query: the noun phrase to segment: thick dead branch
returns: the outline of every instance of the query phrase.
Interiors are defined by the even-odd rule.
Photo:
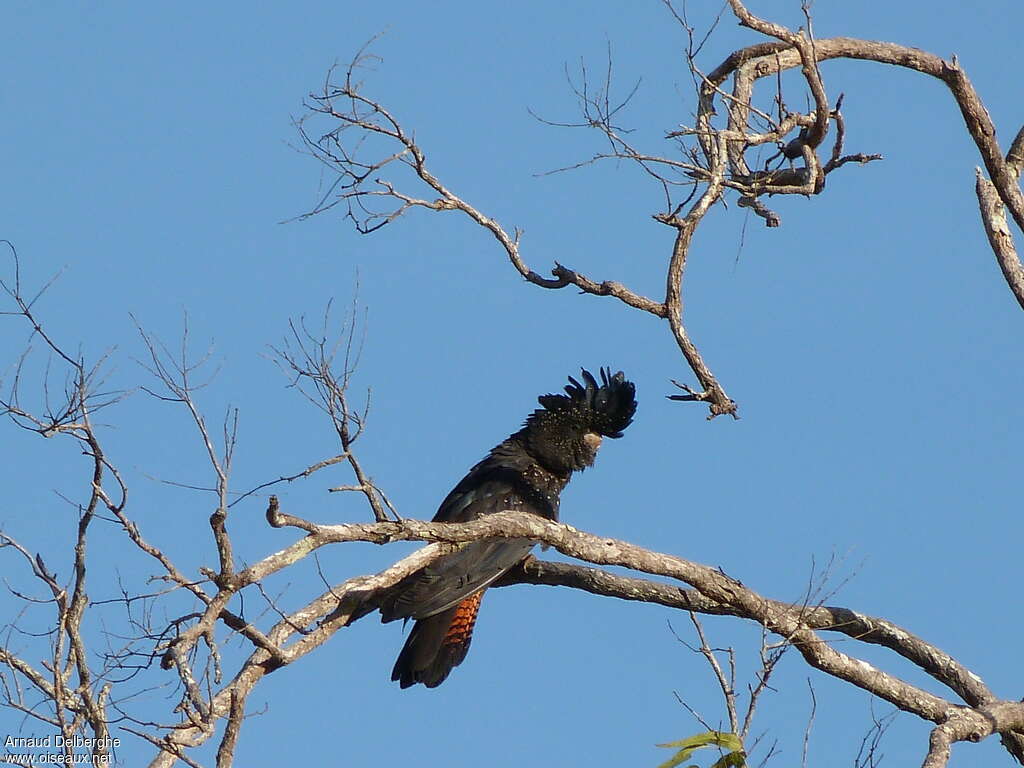
[[[0,549],[20,563],[43,597],[15,594],[53,616],[47,651],[37,664],[0,644],[0,692],[6,705],[70,738],[87,732],[94,738],[93,757],[109,755],[111,695],[115,674],[161,659],[180,693],[178,723],[142,723],[146,732],[128,728],[161,750],[151,765],[196,764],[184,751],[215,737],[219,719],[226,719],[216,765],[231,765],[249,694],[264,676],[304,658],[341,629],[376,609],[379,599],[400,580],[467,542],[493,537],[529,538],[589,563],[627,568],[689,585],[618,575],[590,566],[527,560],[493,586],[521,583],[558,585],[700,613],[736,616],[756,623],[783,639],[771,647],[796,649],[809,664],[933,723],[925,766],[945,766],[953,743],[999,735],[1008,751],[1024,765],[1024,703],[999,699],[981,679],[943,651],[888,621],[843,608],[769,600],[714,568],[526,515],[507,513],[460,525],[401,520],[352,452],[368,414],[351,406],[347,393],[358,355],[351,322],[345,348],[295,322],[278,359],[298,387],[327,414],[340,442],[339,454],[256,487],[241,499],[274,484],[306,477],[345,461],[356,481],[329,489],[361,493],[377,523],[321,525],[282,512],[272,496],[266,515],[271,526],[299,528],[306,535],[253,563],[237,565],[227,525],[230,478],[238,415],[229,411],[220,440],[213,435],[196,403],[194,374],[207,358],[191,359],[186,334],[179,354],[143,333],[151,370],[166,387],[160,398],[186,407],[210,464],[217,506],[209,521],[218,565],[192,578],[144,536],[126,511],[127,488],[98,438],[92,416],[122,395],[103,391],[104,356],[94,365],[66,352],[42,327],[22,286],[16,253],[13,278],[0,284],[34,339],[68,372],[61,396],[51,401],[49,381],[43,381],[44,403],[30,406],[23,383],[28,355],[21,356],[9,392],[0,397],[0,412],[26,431],[74,440],[85,457],[88,489],[77,506],[73,548],[64,566],[53,568],[9,536],[0,533]],[[623,159],[655,183],[665,202],[653,219],[674,230],[672,249],[665,252],[665,297],[649,298],[614,280],[596,280],[556,262],[546,278],[526,265],[520,235],[454,193],[428,165],[426,151],[383,103],[367,97],[353,75],[367,56],[361,51],[339,85],[329,80],[307,103],[311,114],[296,124],[307,149],[338,176],[309,216],[341,205],[359,233],[369,234],[415,209],[456,212],[490,232],[520,277],[537,286],[606,296],[663,320],[699,384],[670,399],[707,403],[711,417],[737,413],[737,407],[705,361],[684,324],[683,280],[696,229],[714,206],[732,196],[773,228],[782,222],[766,201],[775,194],[821,195],[828,175],[847,165],[880,159],[879,154],[847,153],[842,94],[832,104],[819,64],[834,58],[858,59],[902,67],[936,78],[948,87],[983,161],[975,183],[983,225],[1007,284],[1024,309],[1024,272],[1006,213],[1024,229],[1024,199],[1018,182],[1024,162],[1024,129],[1020,129],[1004,157],[986,109],[959,64],[906,46],[848,38],[815,39],[811,24],[796,32],[752,14],[740,0],[727,0],[740,23],[772,39],[734,52],[707,75],[696,66],[700,47],[691,33],[686,58],[699,96],[694,126],[666,132],[673,150],[663,155],[634,146],[619,121],[630,98],[612,100],[611,56],[603,87],[572,83],[584,120],[556,125],[597,130],[608,149],[567,168]],[[134,601],[151,602],[153,594],[122,597],[138,635],[100,655],[87,644],[81,625],[91,604],[87,593],[91,531],[110,513],[134,545],[160,565],[166,593],[188,594],[190,605],[162,626],[130,614]],[[352,578],[328,589],[294,612],[280,610],[261,582],[331,543],[432,542],[380,573]],[[950,690],[959,701],[929,692],[833,647],[821,635],[826,632],[891,649]],[[742,726],[734,702],[735,675],[723,669],[698,624],[700,647],[726,697],[731,727],[747,736],[755,695]],[[813,103],[803,114],[786,109],[780,74],[798,66]],[[265,597],[272,618],[261,628],[232,603],[250,586]],[[231,668],[221,659],[220,623],[246,641],[240,662]],[[754,89],[767,77],[775,80],[774,106],[756,106]],[[753,166],[747,151],[773,144],[779,152],[762,166]],[[323,135],[312,134],[313,120],[330,121]],[[765,655],[764,685],[772,666]]]
[[[461,525],[404,520],[398,523],[358,524],[323,526],[283,513],[272,504],[267,516],[273,525],[296,527],[307,532],[305,539],[315,546],[354,540],[382,543],[399,540],[442,541],[452,544],[492,537],[526,538],[544,543],[571,557],[597,564],[620,566],[683,581],[693,586],[704,596],[758,622],[793,645],[812,666],[864,689],[902,709],[938,724],[944,723],[960,711],[976,712],[996,704],[983,704],[976,707],[961,707],[905,682],[861,660],[837,651],[822,640],[803,615],[811,610],[806,606],[787,606],[769,601],[715,569],[611,539],[602,538],[530,515],[504,513]],[[986,736],[994,732],[1007,733],[1017,729],[1015,714],[1004,717],[1009,726],[988,731]],[[1018,712],[1024,717],[1024,705],[1017,702],[995,702],[1009,705],[1007,712]]]
[[[379,597],[400,580],[464,542],[490,537],[526,537],[549,544],[570,556],[600,564],[617,565],[684,581],[697,587],[689,590],[647,580],[614,575],[586,566],[545,563],[529,558],[519,569],[505,576],[499,584],[530,582],[567,585],[606,595],[658,603],[705,613],[736,615],[755,620],[791,643],[812,665],[870,691],[901,708],[941,724],[960,712],[986,712],[993,706],[1011,705],[1003,711],[1006,729],[987,732],[1010,732],[1016,727],[1015,702],[1000,702],[979,679],[939,650],[890,623],[840,608],[785,604],[763,598],[717,570],[614,540],[599,537],[528,515],[505,513],[461,525],[409,521],[323,526],[282,512],[274,499],[267,510],[268,522],[277,527],[295,527],[307,533],[297,544],[258,564],[252,574],[242,570],[236,577],[240,582],[281,567],[297,555],[329,544],[350,541],[367,541],[381,544],[400,540],[435,541],[377,575],[354,578],[334,587],[299,610],[279,621],[266,637],[279,650],[276,654],[258,647],[240,669],[236,676],[210,700],[210,718],[229,717],[263,676],[293,662],[315,649],[341,628],[373,610]],[[839,632],[854,638],[890,647],[923,667],[970,703],[966,708],[926,692],[846,654],[835,651],[815,634],[818,629]],[[209,728],[185,724],[169,736],[168,748],[150,765],[170,766],[181,747],[198,745],[213,735]]]
[[[998,700],[982,680],[940,649],[887,620],[870,616],[845,608],[833,606],[806,606],[799,612],[804,622],[812,629],[839,633],[862,642],[883,646],[904,657],[950,689],[968,705],[974,706]],[[681,610],[713,615],[724,615],[751,618],[735,607],[712,600],[698,591],[640,578],[620,575],[583,565],[552,562],[530,557],[491,586],[498,587],[523,583],[553,586],[565,586],[604,596],[658,604]],[[779,610],[792,609],[792,604],[769,600]]]

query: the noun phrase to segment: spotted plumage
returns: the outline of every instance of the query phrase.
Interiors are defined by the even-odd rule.
[[[603,437],[618,438],[631,422],[636,409],[635,388],[620,371],[612,376],[608,369],[600,369],[600,385],[590,372],[582,370],[582,383],[571,377],[564,393],[543,395],[537,399],[541,406],[527,418],[522,428],[496,447],[463,478],[443,501],[433,521],[463,522],[504,510],[521,510],[557,521],[560,495],[573,473],[592,465]],[[466,657],[484,588],[524,558],[534,544],[525,538],[473,542],[406,578],[381,604],[382,620],[417,619],[391,675],[404,688],[419,683],[435,688]]]

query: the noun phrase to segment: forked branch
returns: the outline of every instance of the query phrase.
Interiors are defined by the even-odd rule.
[[[359,233],[371,233],[415,208],[460,212],[492,234],[517,272],[531,284],[550,289],[574,286],[584,293],[613,297],[629,307],[662,318],[700,387],[678,384],[683,391],[670,399],[706,403],[711,417],[737,413],[737,406],[712,372],[684,324],[682,278],[696,228],[716,203],[735,193],[739,207],[752,211],[772,228],[782,221],[766,200],[775,195],[820,195],[828,176],[844,167],[882,159],[878,153],[845,152],[847,127],[841,110],[843,95],[831,102],[820,64],[838,58],[870,61],[906,68],[939,79],[949,88],[980,154],[989,178],[978,178],[978,196],[983,222],[998,263],[1014,296],[1024,308],[1024,272],[1003,212],[1008,209],[1018,227],[1024,227],[1024,199],[1018,181],[1024,158],[1024,129],[1004,158],[989,115],[959,64],[907,46],[850,38],[815,39],[808,3],[803,6],[807,24],[796,32],[751,13],[741,0],[728,0],[729,9],[739,23],[771,39],[733,52],[707,74],[697,66],[697,58],[708,37],[698,40],[685,17],[664,0],[690,40],[685,59],[695,82],[697,107],[694,126],[667,130],[674,153],[648,152],[632,144],[620,122],[635,87],[622,99],[612,98],[611,53],[603,85],[594,88],[584,64],[571,86],[583,116],[577,121],[542,120],[548,125],[599,131],[607,149],[558,170],[570,170],[604,160],[627,161],[658,186],[666,207],[652,214],[656,220],[676,230],[665,264],[665,299],[643,297],[616,280],[596,281],[579,271],[556,263],[547,279],[528,267],[522,253],[520,230],[507,231],[496,220],[456,194],[428,167],[425,151],[384,103],[365,95],[356,73],[379,60],[362,49],[337,84],[330,74],[322,90],[307,101],[308,114],[296,124],[305,147],[337,176],[307,217],[341,205]],[[806,114],[787,109],[779,73],[798,67],[813,107]],[[776,144],[783,166],[758,168],[748,157],[749,151]],[[775,90],[771,107],[758,108],[755,88],[768,77]],[[327,121],[326,131],[313,133],[314,121]],[[829,153],[821,155],[830,131],[834,135]],[[724,126],[717,118],[721,104],[727,116]]]

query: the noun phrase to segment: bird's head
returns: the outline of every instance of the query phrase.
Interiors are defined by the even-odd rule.
[[[542,407],[528,417],[522,435],[527,448],[546,468],[558,474],[566,474],[592,466],[603,438],[619,438],[631,422],[637,407],[634,384],[626,379],[621,371],[612,375],[607,368],[599,370],[601,385],[588,370],[582,370],[582,383],[571,377],[565,389],[566,394],[547,394],[537,398]]]

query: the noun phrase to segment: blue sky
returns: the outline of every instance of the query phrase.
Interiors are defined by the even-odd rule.
[[[211,424],[237,406],[242,424],[232,487],[241,491],[336,453],[328,423],[293,391],[266,354],[296,316],[319,317],[330,300],[345,309],[356,291],[367,316],[365,349],[356,385],[372,389],[372,410],[359,456],[404,516],[427,518],[461,474],[581,366],[622,368],[637,385],[640,409],[624,439],[606,443],[596,467],[575,479],[563,498],[562,519],[576,526],[720,567],[769,597],[800,600],[813,564],[839,557],[833,602],[892,619],[956,656],[1006,698],[1022,696],[1020,586],[1021,315],[984,240],[973,192],[977,156],[951,98],[938,82],[864,62],[823,66],[830,97],[844,91],[849,150],[884,154],[884,162],[840,170],[819,198],[776,200],[784,226],[771,231],[733,205],[709,215],[694,240],[685,289],[687,328],[740,408],[742,419],[706,421],[704,409],[665,400],[671,378],[692,381],[664,327],[614,301],[524,285],[487,233],[454,215],[415,213],[365,238],[333,212],[300,223],[280,223],[311,208],[327,176],[297,149],[292,120],[335,60],[345,62],[371,36],[382,63],[366,76],[366,92],[387,104],[419,140],[435,173],[458,194],[507,226],[524,228],[523,256],[538,273],[560,263],[657,297],[674,233],[653,221],[660,191],[630,167],[609,164],[548,177],[539,173],[584,159],[602,147],[596,135],[543,126],[527,110],[558,121],[578,117],[563,67],[603,68],[610,43],[620,93],[643,81],[623,120],[640,146],[669,153],[663,133],[691,120],[694,103],[680,31],[661,4],[525,3],[404,3],[186,6],[6,3],[0,17],[8,76],[0,94],[0,235],[18,246],[24,281],[34,286],[65,270],[37,308],[52,335],[91,360],[113,347],[110,385],[127,391],[150,383],[131,313],[147,331],[174,343],[186,311],[197,350],[212,342],[219,373],[199,398]],[[687,637],[686,616],[561,589],[518,587],[488,593],[469,658],[440,689],[399,691],[387,678],[403,639],[398,626],[363,620],[307,659],[269,677],[251,697],[236,764],[492,764],[655,765],[667,755],[652,745],[699,731],[673,691],[714,722],[723,717],[719,695],[703,662],[676,641],[666,622]],[[105,445],[132,489],[131,512],[147,536],[193,572],[216,558],[207,523],[213,497],[159,482],[210,484],[211,472],[185,412],[137,393],[103,414]],[[1006,62],[1024,14],[1017,0],[988,3],[977,9],[914,1],[815,4],[816,32],[896,41],[960,59],[993,116],[1004,149],[1022,121],[1018,76]],[[1,525],[64,575],[74,513],[55,493],[82,498],[88,469],[71,442],[48,441],[8,426],[0,428]],[[851,762],[870,719],[870,696],[812,672],[792,657],[756,721],[791,763],[800,758],[810,679],[819,698],[809,759],[818,765]],[[340,467],[279,491],[285,510],[328,523],[367,519],[358,499],[325,491],[349,479]],[[93,599],[116,597],[116,575],[137,585],[155,571],[110,527],[96,530]],[[294,533],[267,529],[262,496],[235,506],[229,525],[241,558],[251,562],[292,542]],[[321,552],[320,565],[331,582],[380,569],[411,548],[346,545]],[[712,642],[736,647],[744,675],[755,665],[760,633],[736,620],[707,619]],[[927,726],[901,715],[882,746],[891,765],[921,759]],[[322,587],[312,563],[267,585],[285,608],[301,605]],[[725,18],[699,61],[709,71],[733,48],[757,39]],[[30,330],[13,318],[0,318],[0,371],[8,374]],[[839,647],[937,691],[923,676],[882,652],[846,642]],[[140,700],[154,711],[173,706],[172,675],[154,671]],[[953,766],[1009,760],[993,742],[954,748]],[[800,6],[761,3],[750,7],[795,27]],[[151,750],[128,735],[121,753],[125,765],[143,764]],[[22,719],[0,709],[0,733],[21,733]],[[1,552],[3,573],[24,587],[13,561]],[[702,27],[713,17],[701,6],[692,17]]]

